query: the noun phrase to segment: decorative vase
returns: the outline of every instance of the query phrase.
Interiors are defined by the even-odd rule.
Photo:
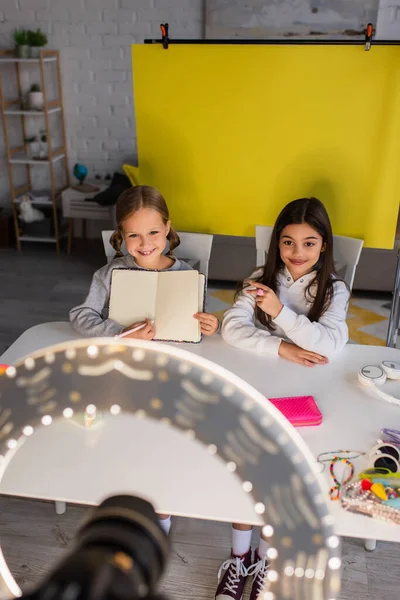
[[[41,47],[37,46],[30,46],[30,57],[36,59],[38,59],[40,56]]]
[[[41,149],[40,144],[40,142],[34,141],[36,142],[31,142],[27,144],[27,152],[28,158],[32,159],[36,159],[40,158]]]
[[[28,45],[20,45],[16,47],[16,53],[18,58],[29,58],[30,54],[30,49]]]
[[[40,145],[40,153],[39,155],[41,159],[47,159],[48,157],[48,143],[46,142],[42,142],[41,140]]]
[[[43,110],[44,105],[44,101],[43,92],[39,91],[41,92],[29,92],[28,97],[29,95],[29,105],[31,109],[36,110]]]

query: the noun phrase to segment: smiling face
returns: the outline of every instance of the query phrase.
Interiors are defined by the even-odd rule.
[[[322,236],[314,229],[306,223],[300,224],[292,224],[288,225],[282,230],[279,241],[279,246],[280,256],[293,278],[295,280],[310,272],[318,261],[321,253],[325,250],[325,246]]]
[[[160,269],[163,257],[163,252],[166,246],[167,236],[170,230],[170,220],[166,224],[157,210],[150,208],[141,208],[124,220],[122,224],[123,234],[128,253],[133,256],[137,264],[141,267],[151,269]]]

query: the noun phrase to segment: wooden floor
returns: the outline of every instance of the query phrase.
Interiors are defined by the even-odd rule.
[[[67,257],[64,250],[58,257],[54,247],[47,244],[24,244],[21,254],[13,249],[0,249],[0,355],[27,329],[37,324],[52,321],[68,320],[68,313],[70,309],[83,301],[88,291],[92,276],[95,270],[106,264],[102,243],[98,240],[75,240],[71,257]]]
[[[76,530],[87,514],[87,508],[68,506],[66,514],[57,517],[52,503],[12,498],[0,497],[0,540],[6,560],[19,585],[24,590],[41,579],[53,564],[58,561],[73,537]],[[172,546],[169,565],[160,589],[171,598],[182,599],[210,600],[214,598],[218,568],[227,555],[230,541],[230,526],[222,523],[178,518],[174,518],[171,534]],[[343,540],[343,564],[342,591],[337,600],[398,600],[400,595],[400,550],[397,545],[381,542],[373,553],[366,552],[361,541],[353,540]],[[254,544],[257,536],[255,532],[253,536]]]
[[[76,245],[71,257],[67,258],[64,252],[58,258],[54,250],[45,245],[25,246],[22,255],[11,249],[0,249],[0,356],[22,332],[33,325],[52,320],[67,320],[69,308],[84,300],[93,272],[105,263],[101,242],[92,241]],[[12,571],[23,589],[40,579],[49,568],[62,554],[87,510],[80,507],[69,507],[65,515],[57,516],[51,503],[0,497],[0,542]],[[227,558],[230,541],[230,528],[227,524],[181,519],[173,521],[171,562],[162,587],[170,597],[184,600],[191,599],[214,599],[217,572],[221,562]],[[376,551],[370,554],[364,550],[362,540],[343,540],[343,585],[338,600],[398,600],[400,596],[400,546],[388,543],[379,543]]]

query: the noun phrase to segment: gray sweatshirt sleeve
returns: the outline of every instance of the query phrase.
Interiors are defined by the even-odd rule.
[[[96,272],[93,277],[89,292],[85,301],[80,305],[72,309],[69,314],[71,324],[74,330],[81,335],[87,337],[111,337],[119,334],[123,331],[124,327],[110,319],[104,319],[102,315],[108,303],[109,297],[109,291],[99,272]]]

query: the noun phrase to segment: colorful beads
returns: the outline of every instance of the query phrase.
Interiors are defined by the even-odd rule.
[[[399,488],[397,493],[392,487],[387,486],[386,489],[386,493],[388,498],[390,499],[394,499],[398,498],[398,493],[400,491]]]
[[[330,467],[330,473],[335,485],[330,489],[329,493],[331,500],[336,500],[340,499],[340,488],[350,482],[354,474],[354,467],[352,463],[348,459],[340,457],[334,457],[331,462]],[[350,474],[343,482],[339,482],[335,475],[334,471],[334,467],[337,462],[343,462],[346,466],[350,467]]]
[[[345,509],[395,524],[400,524],[400,498],[396,498],[385,501],[380,500],[370,491],[362,490],[360,481],[347,484],[343,489],[341,495],[341,501],[342,505]]]

